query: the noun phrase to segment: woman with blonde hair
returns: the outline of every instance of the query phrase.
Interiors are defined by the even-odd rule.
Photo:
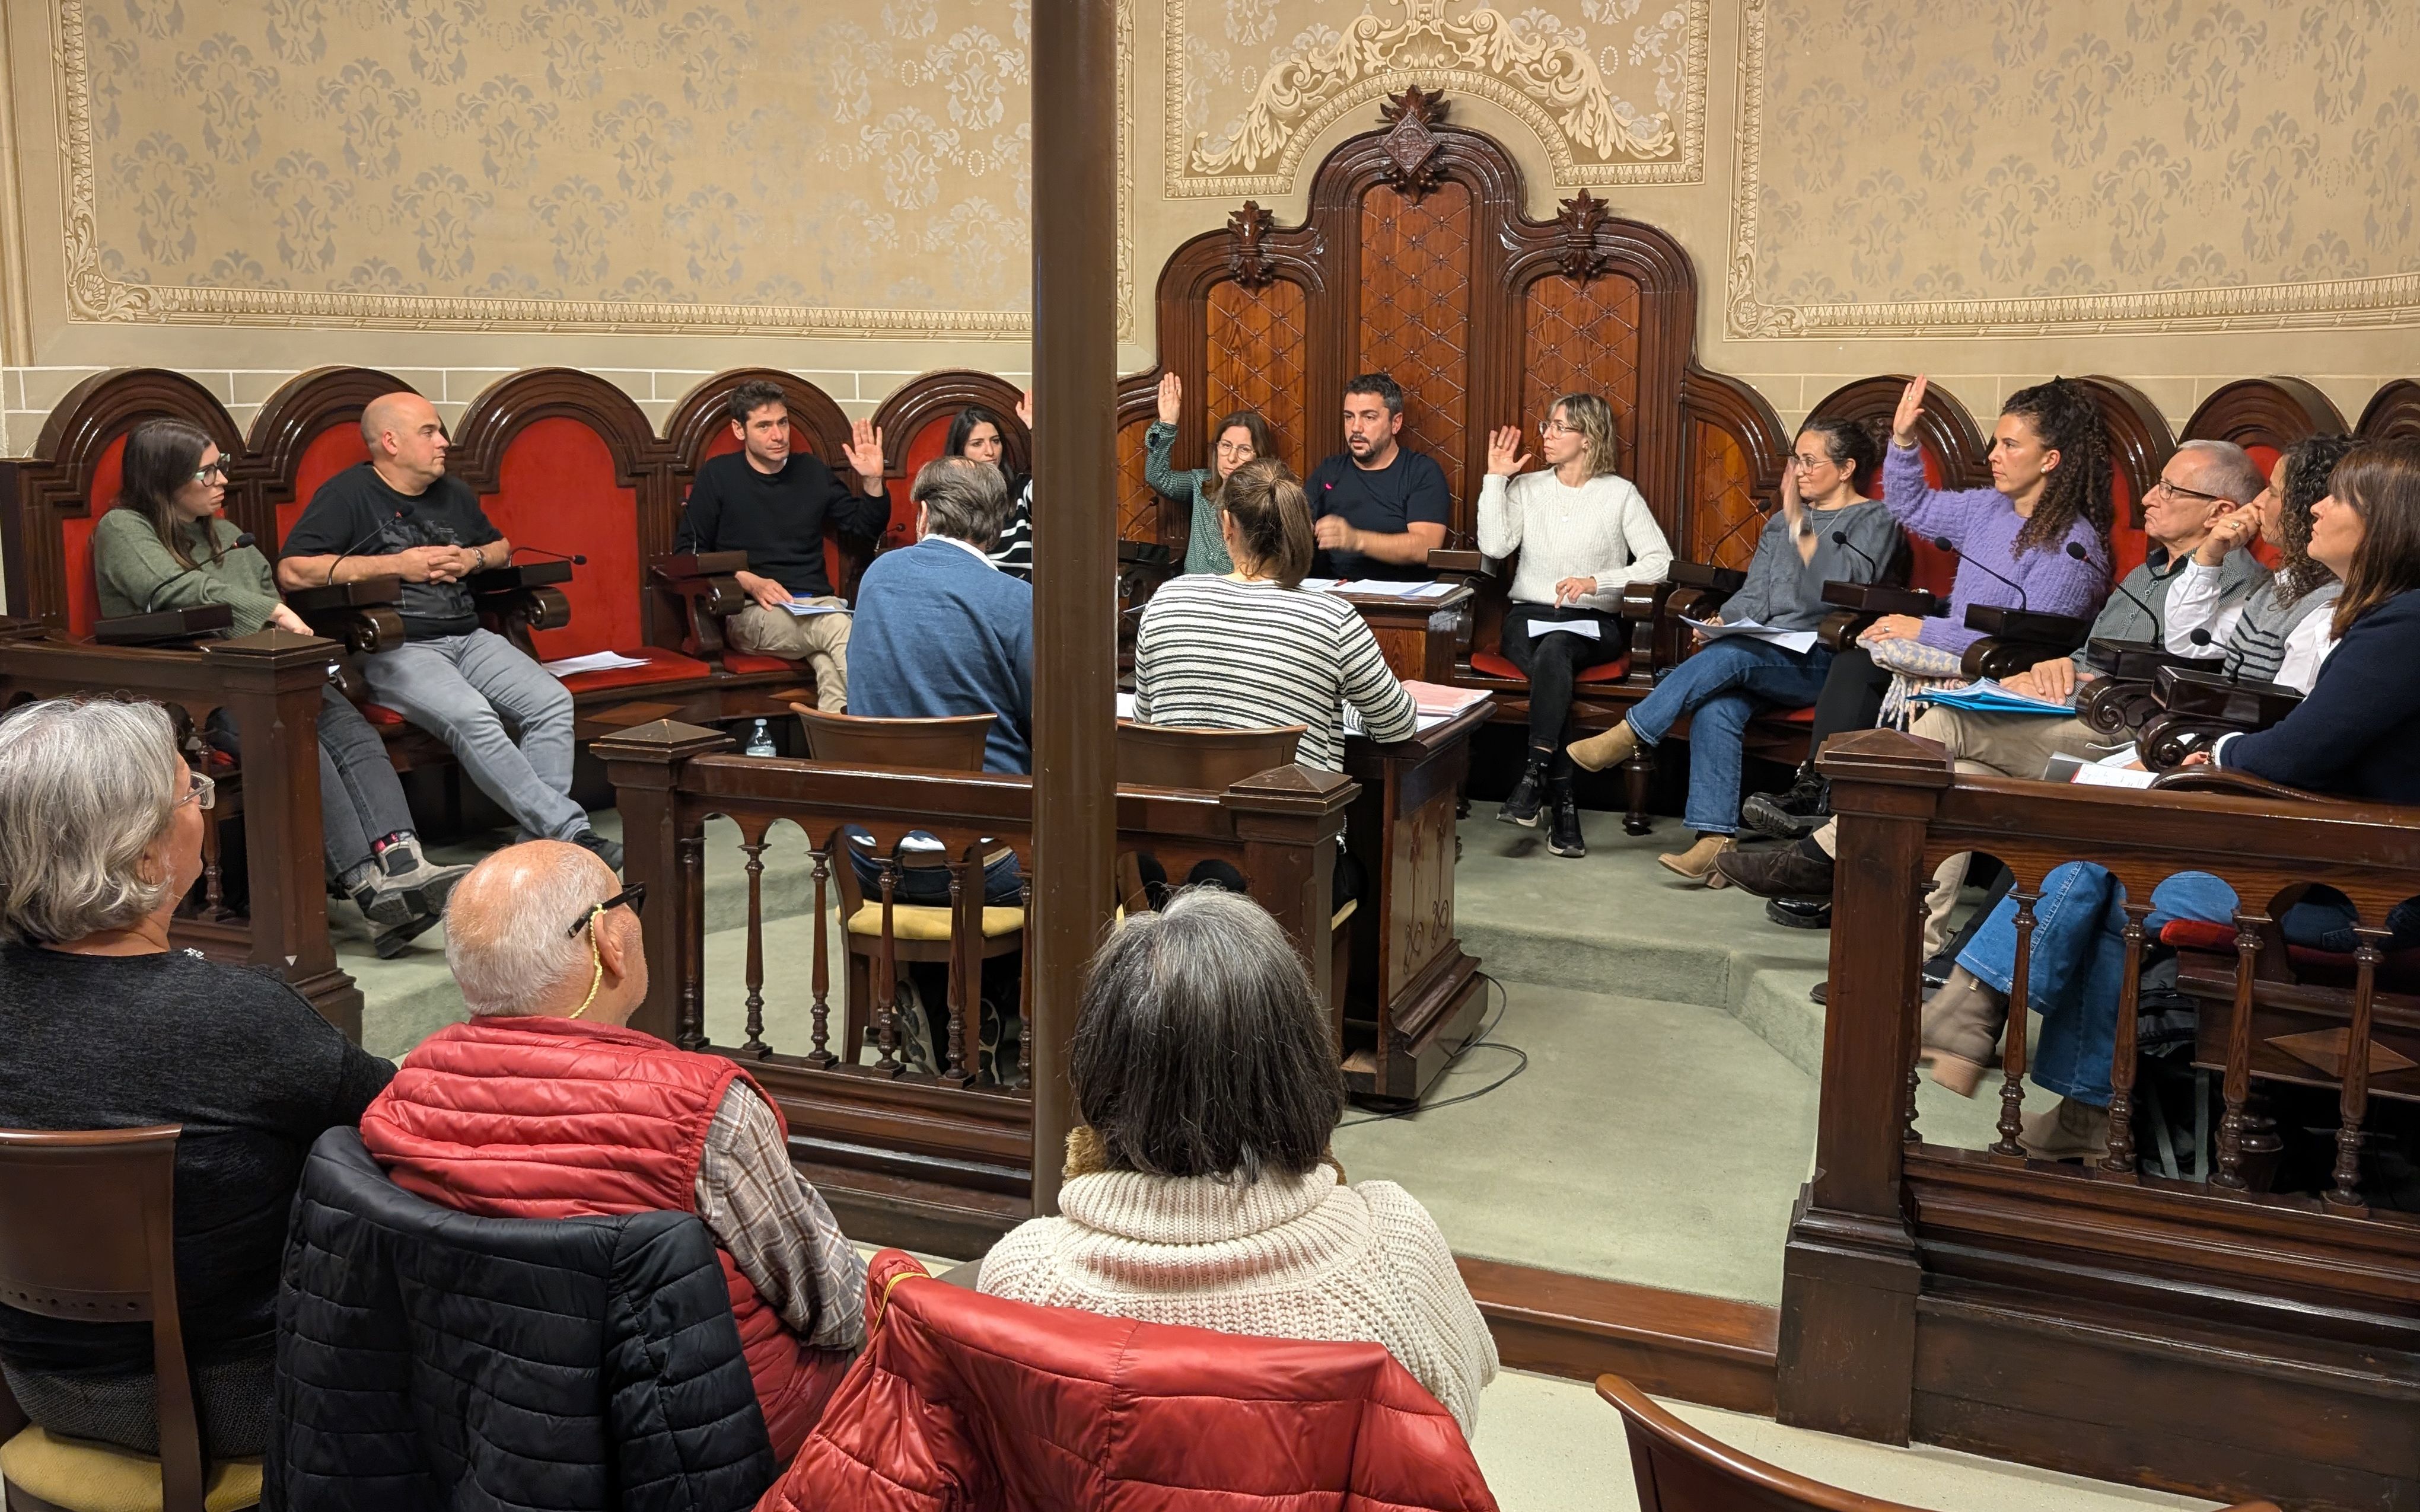
[[[1569,717],[1577,672],[1619,658],[1627,649],[1618,605],[1628,583],[1662,581],[1673,558],[1668,542],[1637,487],[1619,474],[1615,418],[1608,403],[1596,394],[1572,393],[1558,398],[1540,425],[1540,452],[1546,469],[1531,472],[1517,427],[1491,432],[1487,471],[1478,504],[1478,548],[1491,559],[1518,555],[1500,641],[1502,653],[1530,681],[1528,749],[1524,773],[1497,817],[1532,828],[1550,806],[1549,850],[1560,856],[1585,856],[1567,747],[1577,735]]]

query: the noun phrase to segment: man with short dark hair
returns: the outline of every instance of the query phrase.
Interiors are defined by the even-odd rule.
[[[1344,388],[1345,452],[1327,457],[1313,470],[1305,486],[1314,518],[1315,555],[1311,575],[1326,578],[1417,579],[1428,578],[1428,552],[1444,545],[1452,503],[1445,473],[1435,459],[1400,445],[1404,401],[1403,390],[1386,374],[1356,376]]]
[[[827,521],[843,535],[878,537],[889,520],[880,433],[863,419],[856,422],[843,453],[857,480],[852,488],[814,455],[792,450],[790,419],[783,389],[768,380],[752,380],[736,389],[728,404],[731,425],[742,451],[710,458],[700,467],[676,532],[675,549],[680,552],[747,551],[750,566],[736,577],[752,602],[725,623],[730,641],[742,650],[808,662],[814,674],[818,708],[836,713],[846,706],[851,617],[826,572],[823,542]]]

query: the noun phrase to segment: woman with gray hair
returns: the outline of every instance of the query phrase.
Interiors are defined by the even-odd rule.
[[[1435,1223],[1417,1200],[1390,1180],[1347,1185],[1327,1147],[1344,1103],[1336,1050],[1304,964],[1271,917],[1251,900],[1213,887],[1181,890],[1163,912],[1128,915],[1093,962],[1073,1041],[1069,1075],[1083,1124],[1070,1134],[1060,1217],[1029,1220],[1000,1242],[983,1262],[979,1288],[994,1295],[1154,1322],[1280,1338],[1380,1342],[1452,1413],[1466,1436],[1475,1428],[1478,1396],[1498,1365],[1495,1347]]]
[[[269,1438],[275,1291],[287,1213],[308,1148],[326,1128],[356,1122],[394,1069],[350,1043],[280,980],[170,947],[170,918],[201,872],[201,840],[213,785],[179,759],[168,714],[153,703],[57,699],[23,706],[0,719],[0,1128],[61,1132],[181,1124],[174,1171],[178,1301],[207,1458],[257,1456]],[[51,1431],[158,1453],[148,1324],[65,1321],[0,1306],[0,1374],[30,1419]]]

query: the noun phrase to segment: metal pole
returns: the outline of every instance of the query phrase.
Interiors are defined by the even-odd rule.
[[[1033,1098],[1033,1211],[1055,1214],[1065,1135],[1075,1118],[1066,1079],[1067,1051],[1084,965],[1111,917],[1115,825],[1113,749],[1116,603],[1114,237],[1116,154],[1115,0],[1042,0],[1034,7],[1032,37],[1035,470],[1035,679],[1033,801],[1035,897],[1025,947],[1034,952],[1032,1000],[1025,1006]]]

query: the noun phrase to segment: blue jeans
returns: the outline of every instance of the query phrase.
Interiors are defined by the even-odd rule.
[[[1729,835],[1737,830],[1745,727],[1761,706],[1792,708],[1813,704],[1821,693],[1835,654],[1819,646],[1802,656],[1744,636],[1714,640],[1673,669],[1625,717],[1644,746],[1656,748],[1680,717],[1691,716],[1689,788],[1683,821],[1696,832]]]
[[[902,867],[895,874],[892,896],[893,903],[940,907],[949,904],[948,868],[938,866]],[[1021,872],[1016,856],[1011,850],[985,866],[985,903],[989,906],[1018,906],[1021,903]],[[876,849],[871,834],[855,825],[843,827],[849,841],[847,856],[861,888],[869,902],[880,902],[880,872],[875,860]],[[914,831],[907,839],[927,841],[933,838],[927,832]]]

